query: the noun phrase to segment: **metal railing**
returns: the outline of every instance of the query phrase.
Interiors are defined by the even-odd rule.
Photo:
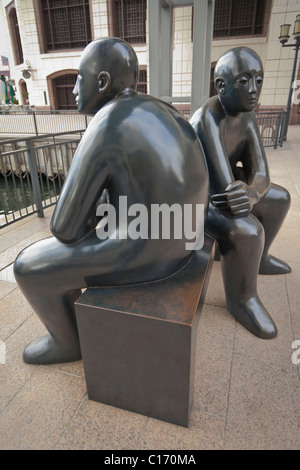
[[[70,111],[42,110],[36,110],[33,108],[28,108],[23,110],[17,109],[16,110],[2,107],[0,110],[0,134],[11,134],[42,135],[51,133],[70,132],[86,129],[92,117],[80,114],[77,110]]]
[[[287,118],[287,114],[286,110],[259,110],[254,112],[257,122],[264,147],[274,147],[275,150],[278,146],[283,147],[283,141],[284,123]]]
[[[67,111],[41,111],[30,108],[22,110],[6,109],[2,107],[0,110],[0,134],[10,134],[43,135],[51,133],[54,134],[62,132],[71,132],[86,129],[92,117],[80,114],[77,110]],[[286,110],[279,110],[270,109],[266,110],[258,110],[254,112],[257,120],[264,147],[272,147],[276,148],[283,145],[283,124],[286,117]],[[190,119],[190,102],[181,101],[179,98],[173,104],[184,116],[186,119]]]
[[[254,112],[258,125],[264,148],[265,147],[272,147],[276,148],[283,145],[284,137],[283,135],[285,119],[287,118],[287,114],[286,110],[280,109],[267,109],[263,110],[258,110]],[[179,102],[178,99],[172,103],[177,109],[186,119],[190,119],[190,103],[186,102]]]
[[[63,132],[55,135],[49,134],[44,136],[10,140],[0,142],[0,228],[35,213],[42,218],[44,209],[56,203],[64,181],[68,173],[74,154],[85,130],[71,132]]]
[[[42,133],[42,135],[4,141],[0,142],[0,228],[10,224],[33,213],[43,216],[43,209],[56,203],[62,186],[67,174],[76,149],[90,119],[75,112],[38,112],[11,113],[7,115],[0,115],[0,123],[2,118],[14,118],[22,115],[22,130],[15,128],[15,132],[30,134]],[[286,117],[286,110],[257,110],[255,114],[264,146],[276,148],[283,145],[283,137],[284,121]],[[180,112],[188,119],[189,115],[188,105],[185,103],[178,107]],[[61,132],[49,133],[49,129],[54,130],[59,128]],[[13,133],[12,122],[11,127],[7,124],[9,133]],[[24,120],[24,115],[28,117],[28,121]],[[84,124],[81,129],[80,124]]]

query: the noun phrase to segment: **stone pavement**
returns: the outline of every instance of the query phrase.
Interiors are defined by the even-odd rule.
[[[22,351],[26,344],[44,333],[44,328],[20,292],[14,281],[11,265],[19,251],[33,242],[50,234],[49,226],[52,210],[48,208],[45,219],[39,219],[34,215],[1,230],[0,237],[0,383],[0,449],[93,449],[120,450],[145,449],[156,450],[247,449],[300,449],[300,414],[299,365],[292,363],[292,342],[299,340],[299,354],[294,357],[300,361],[300,126],[293,126],[289,128],[288,140],[282,149],[266,149],[273,182],[283,185],[291,192],[292,208],[271,252],[290,263],[293,270],[291,274],[280,276],[259,276],[259,293],[278,327],[278,338],[267,341],[254,337],[233,320],[225,308],[225,301],[219,262],[215,262],[198,329],[194,406],[189,428],[184,428],[88,400],[82,362],[49,366],[33,366],[22,363]]]

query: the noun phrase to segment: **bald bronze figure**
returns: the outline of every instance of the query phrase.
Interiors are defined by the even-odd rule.
[[[284,188],[271,183],[265,153],[253,111],[257,105],[263,82],[263,67],[259,56],[252,50],[246,47],[238,47],[225,52],[216,64],[214,79],[217,95],[207,100],[202,107],[195,112],[190,121],[203,145],[210,177],[210,201],[206,231],[218,241],[227,306],[232,316],[251,332],[259,337],[266,339],[275,337],[277,333],[276,325],[262,303],[257,292],[257,273],[271,275],[288,273],[291,269],[286,263],[269,254],[270,247],[282,224],[290,206],[290,195]]]
[[[108,38],[94,41],[87,46],[81,58],[75,90],[79,111],[94,116],[77,149],[51,221],[51,230],[54,236],[33,244],[20,253],[14,264],[15,277],[20,288],[36,313],[47,328],[49,333],[29,344],[24,350],[24,362],[42,364],[73,361],[81,358],[81,354],[73,303],[81,294],[81,289],[92,286],[114,286],[159,280],[176,272],[190,260],[193,251],[186,246],[187,238],[158,238],[142,237],[135,239],[128,237],[128,221],[121,215],[114,230],[107,239],[99,239],[97,233],[99,200],[104,190],[108,191],[110,203],[118,210],[120,197],[126,197],[128,206],[141,204],[149,210],[151,205],[196,204],[202,203],[206,209],[208,202],[208,173],[201,145],[191,125],[172,107],[158,99],[136,92],[138,65],[136,54],[130,45],[121,39]]]

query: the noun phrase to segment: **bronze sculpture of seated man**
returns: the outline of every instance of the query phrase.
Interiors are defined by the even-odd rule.
[[[218,241],[227,307],[232,316],[254,334],[265,339],[275,337],[277,333],[276,326],[259,298],[257,291],[257,274],[282,274],[290,272],[290,267],[284,262],[270,255],[269,250],[271,244],[278,232],[290,206],[290,194],[283,188],[270,182],[268,166],[258,127],[252,111],[257,105],[263,82],[263,67],[259,56],[252,50],[246,47],[238,47],[225,52],[216,64],[214,79],[217,95],[208,99],[204,105],[196,111],[190,120],[203,146],[207,162],[210,180],[210,199],[206,231]]]
[[[73,361],[81,358],[81,354],[73,303],[81,295],[81,289],[91,286],[113,286],[151,281],[161,279],[172,274],[182,267],[192,256],[193,250],[186,247],[188,237],[152,238],[145,236],[135,239],[129,237],[127,219],[120,214],[115,230],[107,239],[99,239],[96,231],[99,220],[96,214],[99,201],[104,190],[108,190],[109,202],[118,210],[120,197],[127,197],[128,206],[133,207],[138,203],[149,209],[151,205],[202,204],[207,208],[208,194],[208,179],[207,168],[200,143],[191,125],[172,107],[158,99],[136,92],[138,65],[136,54],[130,45],[120,39],[108,38],[94,41],[87,46],[81,58],[75,90],[79,112],[95,115],[78,147],[51,221],[51,230],[54,236],[33,244],[20,253],[14,264],[15,277],[22,292],[50,333],[30,343],[25,349],[23,359],[29,363],[44,364]]]

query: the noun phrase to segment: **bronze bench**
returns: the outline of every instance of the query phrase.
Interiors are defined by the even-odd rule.
[[[193,397],[193,392],[197,328],[214,258],[215,242],[206,236],[203,249],[195,253],[189,262],[178,272],[166,279],[150,283],[120,287],[88,288],[75,303],[75,307],[88,394],[89,399],[183,426],[188,426]]]

